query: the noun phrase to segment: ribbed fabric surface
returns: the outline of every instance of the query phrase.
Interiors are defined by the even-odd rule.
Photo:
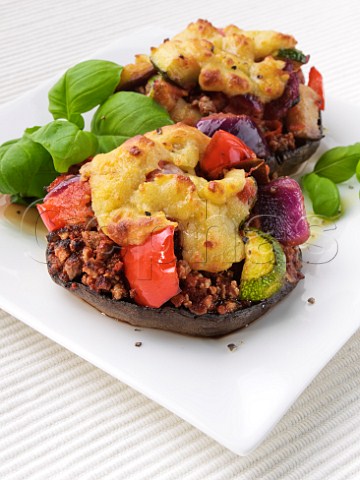
[[[351,339],[306,390],[262,445],[251,455],[241,459],[173,414],[0,310],[0,480],[146,479],[291,479],[359,479],[360,472],[360,331]],[[358,61],[360,7],[356,1],[287,2],[233,1],[218,2],[185,0],[181,2],[165,1],[67,0],[0,0],[0,104],[8,101],[62,69],[75,63],[119,36],[148,25],[178,30],[197,18],[207,18],[219,26],[231,23],[250,29],[274,29],[295,34],[305,52],[312,52],[312,60],[324,74],[327,92],[360,104],[358,82],[360,67]]]
[[[126,479],[229,479],[233,478],[254,479],[336,479],[359,478],[360,470],[360,332],[352,338],[315,380],[277,426],[266,442],[248,457],[238,457],[165,409],[19,322],[3,311],[0,315],[0,364],[1,380],[0,403],[0,478],[5,479]]]

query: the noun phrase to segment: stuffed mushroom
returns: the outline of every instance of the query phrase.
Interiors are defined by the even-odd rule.
[[[299,245],[307,240],[309,233],[301,191],[297,183],[288,177],[270,180],[265,163],[238,137],[222,130],[217,131],[212,138],[193,127],[180,123],[131,138],[112,152],[97,155],[82,166],[77,174],[63,174],[49,187],[47,195],[38,209],[44,222],[49,229],[47,255],[48,270],[54,281],[110,316],[137,326],[145,326],[198,336],[216,336],[225,334],[251,323],[291,291],[302,277]]]
[[[245,31],[233,25],[218,29],[206,20],[199,20],[188,26],[185,30],[151,49],[150,55],[137,55],[134,64],[125,65],[117,90],[134,90],[149,96],[166,108],[173,120],[195,126],[205,117],[221,114],[246,116],[254,125],[261,139],[263,155],[270,168],[271,176],[289,175],[298,169],[299,165],[310,157],[318,148],[322,135],[320,111],[324,108],[322,81],[320,73],[312,66],[307,86],[301,67],[309,61],[309,57],[296,48],[297,42],[293,36],[273,31]]]

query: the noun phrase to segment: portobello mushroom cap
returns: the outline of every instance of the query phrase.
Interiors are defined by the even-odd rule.
[[[166,305],[158,309],[143,307],[129,301],[115,300],[100,294],[79,282],[64,282],[56,275],[51,275],[53,281],[88,303],[104,314],[115,319],[122,321],[134,326],[139,327],[159,329],[187,335],[203,337],[216,337],[225,335],[247,326],[262,315],[279,302],[295,288],[301,276],[299,267],[295,266],[298,276],[291,281],[285,280],[281,289],[273,296],[263,301],[256,303],[249,307],[240,309],[234,312],[225,314],[210,313],[202,315],[196,315],[182,307],[178,308]],[[298,248],[294,260],[294,265],[298,265],[298,261],[301,257],[301,252]]]
[[[273,177],[288,176],[296,173],[302,163],[309,159],[316,151],[320,144],[321,139],[314,140],[305,140],[303,144],[298,146],[293,150],[289,150],[281,152],[267,158],[266,162],[270,168],[270,175]]]
[[[276,178],[282,176],[288,176],[297,172],[301,164],[310,158],[316,151],[320,144],[323,134],[321,115],[319,111],[317,122],[318,135],[313,138],[305,138],[295,137],[295,148],[275,152],[271,153],[269,146],[266,140],[262,135],[256,124],[251,117],[242,114],[224,113],[220,112],[201,118],[196,125],[197,128],[208,136],[212,137],[217,130],[221,129],[227,131],[241,139],[247,146],[251,148],[260,159],[264,159],[270,170],[270,178]]]
[[[320,135],[319,139],[297,139],[297,144],[296,149],[279,152],[267,158],[266,161],[270,169],[270,175],[278,177],[283,176],[288,176],[296,173],[302,163],[309,159],[316,151],[320,145],[321,140],[323,137],[323,129],[321,115],[319,112],[318,124]]]

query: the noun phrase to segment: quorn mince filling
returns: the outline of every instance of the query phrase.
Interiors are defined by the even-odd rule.
[[[96,292],[109,298],[116,300],[132,301],[134,293],[129,287],[123,271],[123,264],[121,260],[120,247],[95,227],[88,229],[84,226],[79,225],[63,228],[49,234],[47,256],[50,275],[58,278],[65,283],[79,282]],[[239,282],[233,277],[240,278],[242,263],[236,264],[230,269],[224,272],[216,273],[202,272],[191,269],[185,260],[181,260],[181,248],[176,241],[177,267],[180,283],[181,292],[170,300],[170,304],[176,307],[183,307],[198,315],[209,313],[225,314],[251,306],[252,302],[239,300]],[[304,276],[300,273],[301,266],[300,251],[298,247],[282,247],[287,258],[286,281],[294,283]]]

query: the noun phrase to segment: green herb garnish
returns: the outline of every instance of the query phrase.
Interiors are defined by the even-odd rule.
[[[277,57],[282,59],[286,59],[301,63],[301,64],[305,64],[309,61],[309,56],[304,54],[303,52],[297,49],[293,48],[286,48],[284,49],[279,49],[276,56]]]
[[[314,168],[314,172],[302,178],[302,182],[305,189],[309,194],[313,207],[315,213],[321,215],[328,217],[332,217],[340,213],[341,208],[340,203],[340,196],[338,188],[335,184],[345,182],[355,175],[360,183],[360,143],[356,143],[348,146],[335,147],[325,152],[318,160]]]
[[[112,62],[101,60],[90,60],[80,63],[69,69],[49,91],[49,109],[55,120],[44,126],[38,126],[26,129],[22,138],[7,142],[0,146],[0,193],[10,194],[13,202],[26,202],[44,197],[45,189],[60,173],[67,172],[70,166],[80,163],[98,152],[107,152],[118,146],[130,137],[173,123],[167,111],[150,98],[133,92],[121,92],[114,94],[121,77],[122,67]],[[93,132],[83,131],[84,121],[82,114],[92,109],[100,105],[94,116],[92,123]]]
[[[107,152],[115,148],[128,139],[138,134],[143,134],[147,132],[173,123],[167,111],[152,99],[144,95],[133,92],[118,92],[108,98],[98,109],[95,113],[92,121],[91,128],[92,132],[99,138],[99,152]]]
[[[312,202],[314,213],[327,217],[333,217],[339,214],[341,210],[341,207],[339,191],[335,183],[331,180],[327,178],[321,177],[315,173],[311,173],[302,177],[302,184],[306,191],[307,191]]]
[[[48,151],[39,144],[26,137],[7,142],[0,146],[0,192],[19,197],[29,197],[42,198],[44,195],[44,186],[48,185],[55,179],[58,174],[55,170],[51,156]]]
[[[344,147],[336,147],[327,151],[320,157],[315,166],[314,171],[318,175],[329,179],[336,183],[341,183],[351,178],[355,173],[357,164],[360,160],[360,143],[356,143],[352,145]]]
[[[50,90],[48,95],[49,99],[49,110],[55,119],[66,119],[74,123],[80,128],[84,128],[84,121],[81,114],[89,111],[107,99],[115,90],[120,81],[122,67],[112,62],[101,60],[89,60],[80,63],[69,69]]]
[[[356,172],[356,177],[359,182],[360,182],[360,160],[357,164],[355,174]]]
[[[44,147],[52,157],[55,170],[60,173],[67,172],[70,166],[80,163],[89,157],[94,155],[97,151],[98,143],[96,136],[89,132],[80,130],[78,126],[68,121],[56,120],[42,127],[36,127],[25,130],[25,135]]]

